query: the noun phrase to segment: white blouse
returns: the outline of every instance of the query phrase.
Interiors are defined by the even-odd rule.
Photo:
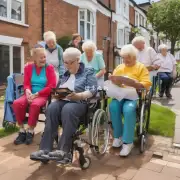
[[[173,68],[176,63],[176,59],[175,58],[172,54],[168,53],[166,54],[168,55],[164,56],[160,53],[159,52],[158,57],[161,61],[161,65],[158,71],[159,72],[169,72],[169,73],[173,72]]]

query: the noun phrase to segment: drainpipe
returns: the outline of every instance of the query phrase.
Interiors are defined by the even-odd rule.
[[[42,35],[42,39],[43,41],[44,28],[44,0],[41,0],[41,5],[42,13],[41,17],[42,15],[42,23],[41,21],[42,25],[41,30]]]
[[[108,41],[107,56],[107,78],[108,76],[109,71],[110,57],[110,53],[111,45],[112,31],[112,9],[111,11],[111,17],[109,19],[109,26],[108,39],[109,37]],[[109,7],[111,10],[111,0],[109,0]]]

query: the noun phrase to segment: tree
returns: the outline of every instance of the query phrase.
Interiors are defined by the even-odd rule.
[[[180,40],[180,0],[161,0],[161,1],[157,3],[153,3],[151,7],[149,8],[148,13],[147,15],[148,19],[152,25],[153,29],[159,34],[159,33],[163,33],[166,37],[168,39],[171,41],[171,53],[174,54],[176,42]]]

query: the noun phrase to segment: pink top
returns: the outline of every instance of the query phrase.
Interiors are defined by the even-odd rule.
[[[56,87],[56,77],[54,67],[51,65],[47,65],[45,70],[46,72],[47,83],[45,87],[42,90],[38,92],[39,94],[39,96],[46,96],[46,97],[50,95],[51,91],[51,89]],[[28,89],[31,90],[31,80],[33,69],[34,64],[29,64],[25,66],[24,71],[24,90]],[[42,68],[40,68],[35,65],[36,73],[39,74],[40,74],[40,72]]]

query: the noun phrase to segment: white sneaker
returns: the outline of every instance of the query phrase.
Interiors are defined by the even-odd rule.
[[[113,147],[117,148],[122,146],[123,145],[123,141],[119,138],[114,138],[112,146]]]
[[[134,147],[133,143],[129,144],[123,144],[122,150],[120,152],[120,156],[128,156],[133,148]]]

